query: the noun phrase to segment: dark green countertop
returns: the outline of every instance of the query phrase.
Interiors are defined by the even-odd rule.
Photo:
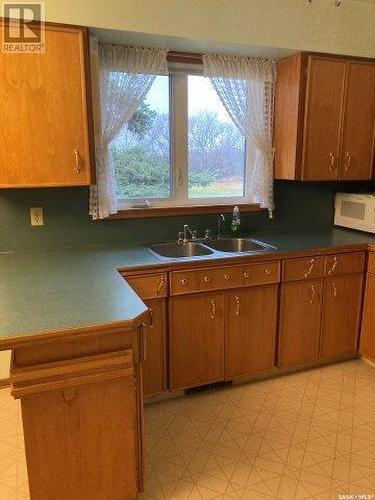
[[[51,250],[46,252],[24,252],[0,254],[0,350],[8,349],[12,344],[32,335],[41,335],[56,331],[67,330],[129,321],[134,319],[146,311],[146,306],[116,270],[148,266],[181,264],[181,260],[161,261],[146,248],[141,246],[102,246],[80,248]],[[280,253],[321,249],[338,248],[342,246],[375,244],[375,236],[357,232],[337,229],[323,231],[278,233],[257,233],[251,236],[276,246],[278,250],[270,253],[274,256]],[[217,254],[210,259],[219,259]],[[224,253],[221,258],[229,258]],[[203,257],[204,262],[211,257]]]

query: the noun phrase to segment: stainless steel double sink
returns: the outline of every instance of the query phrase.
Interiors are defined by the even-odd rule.
[[[185,243],[178,243],[176,242],[155,244],[150,247],[151,252],[161,259],[179,259],[190,258],[220,254],[229,254],[256,253],[270,251],[278,248],[255,239],[247,238],[228,238],[224,237],[219,239],[196,241],[192,241]]]

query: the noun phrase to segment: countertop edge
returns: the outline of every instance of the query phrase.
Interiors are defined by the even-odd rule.
[[[23,347],[33,344],[54,342],[64,340],[75,340],[79,337],[86,337],[103,333],[112,333],[133,330],[139,326],[150,321],[148,309],[131,319],[95,325],[84,325],[74,328],[70,328],[58,330],[51,330],[31,333],[27,335],[20,335],[4,339],[0,339],[0,351],[10,350],[14,348]]]

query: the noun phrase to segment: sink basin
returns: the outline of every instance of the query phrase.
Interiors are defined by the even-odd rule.
[[[167,258],[178,258],[202,256],[209,255],[213,253],[213,251],[199,243],[193,242],[190,242],[181,244],[175,243],[163,243],[152,245],[150,248],[152,252],[159,256]]]
[[[259,252],[268,251],[276,248],[272,246],[255,240],[247,238],[223,238],[215,240],[205,241],[205,245],[208,247],[221,252],[233,253],[254,252]]]

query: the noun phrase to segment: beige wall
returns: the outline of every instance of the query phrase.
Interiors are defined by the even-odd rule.
[[[315,0],[314,6],[308,6],[308,0],[46,0],[46,16],[48,21],[87,25],[89,26],[203,40],[223,44],[239,44],[351,54],[375,57],[375,0],[342,0],[342,6],[338,8],[333,7],[333,0]]]
[[[9,377],[10,356],[10,351],[0,351],[0,387],[2,387],[5,379],[6,381]]]

